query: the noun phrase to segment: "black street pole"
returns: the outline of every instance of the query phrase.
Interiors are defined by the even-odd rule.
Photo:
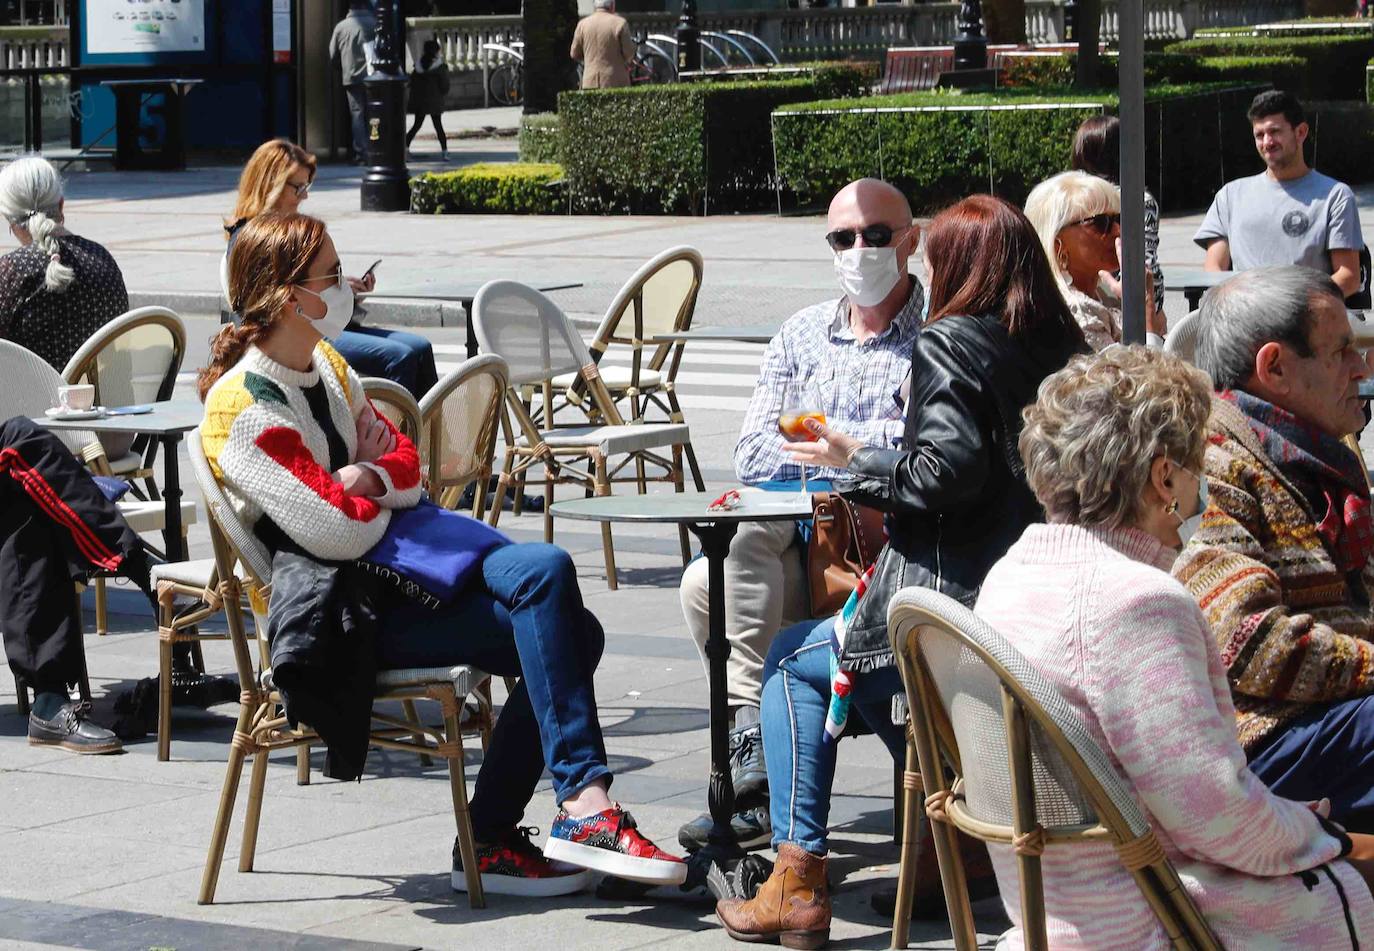
[[[1121,0],[1118,7],[1119,27],[1120,172],[1123,302],[1123,336],[1126,342],[1143,344],[1146,339],[1145,312],[1145,251],[1144,228],[1145,158],[1145,120],[1143,53],[1144,14],[1142,0]]]
[[[987,38],[983,33],[980,0],[963,0],[958,13],[956,23],[959,31],[953,42],[954,64],[955,70],[981,70],[987,68]]]
[[[696,19],[696,0],[682,0],[681,12],[676,30],[678,64],[677,68],[679,72],[701,69],[700,34]]]
[[[406,80],[402,67],[403,55],[396,29],[396,0],[378,0],[376,7],[377,27],[375,37],[376,69],[364,79],[365,92],[366,154],[367,170],[361,186],[361,208],[365,211],[405,211],[409,209],[410,192],[405,157],[406,116],[405,111]]]

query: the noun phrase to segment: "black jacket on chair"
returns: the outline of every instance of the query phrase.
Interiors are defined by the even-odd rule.
[[[929,587],[971,606],[986,574],[1030,523],[1043,520],[1043,510],[1028,487],[1017,444],[1022,427],[1021,410],[1035,400],[1040,382],[1087,348],[1076,326],[1066,330],[1047,326],[1013,337],[995,316],[950,315],[925,327],[915,339],[911,367],[911,390],[902,449],[862,448],[849,464],[858,479],[840,487],[846,497],[886,511],[890,552],[906,562],[897,585]],[[844,648],[845,660],[870,655],[879,667],[890,660],[884,603],[868,625],[851,629]],[[896,589],[869,592],[889,597]]]

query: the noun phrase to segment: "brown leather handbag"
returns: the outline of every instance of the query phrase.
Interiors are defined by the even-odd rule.
[[[847,501],[837,493],[826,492],[813,494],[813,530],[808,547],[807,568],[811,611],[814,618],[829,617],[838,612],[857,584],[860,576],[874,562],[885,543],[883,512]]]

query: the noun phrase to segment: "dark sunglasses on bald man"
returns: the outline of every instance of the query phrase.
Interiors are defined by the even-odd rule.
[[[850,249],[855,245],[857,235],[862,235],[866,246],[877,248],[888,246],[895,234],[908,230],[910,225],[895,229],[883,224],[873,224],[860,229],[837,229],[826,234],[825,238],[832,249],[837,252]]]

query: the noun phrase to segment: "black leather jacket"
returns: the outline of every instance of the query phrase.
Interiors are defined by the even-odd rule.
[[[844,489],[844,495],[886,511],[890,546],[907,560],[904,584],[932,588],[972,606],[985,574],[1031,523],[1043,520],[1043,511],[1027,486],[1017,444],[1022,427],[1021,410],[1035,399],[1040,382],[1087,348],[1078,329],[1044,327],[1017,337],[1011,336],[996,317],[951,315],[925,327],[915,339],[911,367],[912,384],[902,449],[861,448],[849,466],[860,478]]]

